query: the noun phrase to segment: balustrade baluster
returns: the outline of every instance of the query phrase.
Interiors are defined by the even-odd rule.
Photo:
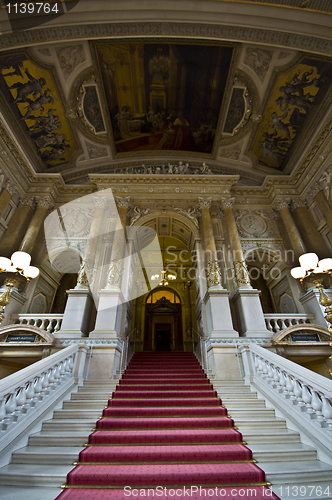
[[[20,388],[17,394],[16,401],[18,407],[20,407],[20,411],[24,413],[27,411],[25,407],[23,406],[26,404],[27,400],[26,394],[26,390],[25,386]]]
[[[50,392],[48,388],[49,384],[49,372],[44,372],[41,377],[42,385],[42,392],[46,395],[48,395]]]
[[[11,393],[7,400],[6,404],[5,402],[6,415],[4,420],[7,426],[12,423],[15,423],[17,420],[17,415],[15,415],[15,411],[17,407],[16,398],[16,390],[12,393]]]
[[[302,389],[302,399],[306,405],[303,407],[308,414],[314,413],[314,411],[311,405],[312,395],[307,386],[308,385],[303,384]]]
[[[322,413],[326,420],[327,427],[326,428],[331,431],[332,431],[332,406],[329,399],[322,395]]]
[[[319,421],[321,421],[325,420],[321,410],[322,410],[322,401],[319,396],[319,394],[315,391],[313,389],[312,394],[312,399],[311,404],[315,412],[316,419]]]
[[[52,319],[49,320],[49,326],[48,324],[47,331],[48,333],[52,333],[53,331],[53,324],[54,320]]]
[[[298,405],[299,406],[303,406],[304,404],[304,402],[302,400],[302,387],[297,379],[294,379],[293,383],[294,385],[293,391],[296,399],[293,402],[293,403]]]
[[[62,319],[57,319],[56,324],[54,331],[54,332],[58,332],[59,331],[61,327]]]
[[[1,423],[4,419],[6,415],[5,402],[6,404],[6,397],[5,395],[1,401],[0,408],[0,421]]]
[[[280,371],[280,378],[279,385],[280,383],[279,393],[283,393],[287,391],[285,391],[286,383],[286,379],[285,375],[283,371]]]
[[[294,384],[292,378],[289,374],[286,374],[286,385],[285,390],[286,388],[286,394],[285,392],[286,397],[291,398],[289,399],[294,399],[295,395],[294,394]]]
[[[34,399],[36,402],[41,401],[43,397],[42,390],[42,384],[41,377],[39,376],[35,379],[34,388],[35,392]]]
[[[281,331],[281,329],[279,325],[278,320],[273,320],[273,324],[274,330],[276,333],[280,331]]]
[[[274,331],[271,324],[271,320],[269,319],[265,319],[266,325],[266,327],[269,332],[273,332]]]

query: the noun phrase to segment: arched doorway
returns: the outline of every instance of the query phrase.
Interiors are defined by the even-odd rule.
[[[145,327],[143,351],[183,351],[182,316],[182,305],[178,294],[170,288],[161,287],[154,290],[148,295],[145,306]]]

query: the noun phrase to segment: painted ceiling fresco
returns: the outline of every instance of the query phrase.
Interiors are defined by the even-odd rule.
[[[39,157],[47,167],[51,167],[68,162],[74,147],[73,139],[66,121],[56,88],[49,72],[39,67],[24,53],[0,57],[0,87],[14,114],[33,144]]]
[[[330,63],[309,58],[303,58],[299,64],[278,77],[271,97],[268,103],[252,148],[258,159],[260,164],[266,166],[281,170],[285,168],[291,149],[303,126],[307,123],[314,108],[322,102],[328,86],[330,85],[332,73]]]
[[[117,153],[160,150],[194,151],[204,153],[211,153],[233,52],[233,48],[214,45],[196,45],[141,43],[99,43],[96,47],[101,72],[105,90]]]

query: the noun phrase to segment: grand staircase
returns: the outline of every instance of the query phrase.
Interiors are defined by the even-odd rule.
[[[299,434],[288,429],[284,420],[276,417],[273,410],[266,408],[265,403],[241,381],[214,381],[213,389],[191,353],[136,353],[101,419],[102,410],[117,385],[112,382],[88,381],[63,404],[63,409],[55,411],[52,420],[44,422],[41,431],[30,436],[28,446],[13,453],[11,464],[0,469],[1,499],[54,500],[60,492],[60,485],[66,483],[68,474],[79,457],[80,463],[68,477],[71,486],[82,486],[88,476],[95,474],[96,461],[103,469],[103,477],[97,481],[113,481],[114,490],[105,490],[105,496],[101,496],[103,488],[98,490],[98,499],[111,498],[123,498],[123,484],[119,485],[118,474],[110,474],[110,468],[127,475],[124,484],[155,487],[166,482],[165,486],[204,484],[219,485],[221,471],[226,470],[234,485],[246,484],[242,467],[249,476],[259,468],[265,472],[266,476],[258,474],[254,482],[263,483],[265,479],[273,484],[273,489],[280,498],[332,498],[332,466],[319,461],[313,448],[301,443]],[[61,499],[95,499],[91,481],[84,489],[67,488],[61,495]],[[146,464],[149,468],[148,483],[144,483],[142,471]],[[177,479],[160,479],[167,469]],[[182,475],[195,472],[196,482]],[[324,494],[329,486],[331,495]],[[237,471],[239,475],[236,481],[233,476]],[[98,419],[97,430],[92,431]],[[257,485],[258,491],[265,487]],[[217,474],[219,481],[213,481]],[[222,405],[216,395],[222,399]]]

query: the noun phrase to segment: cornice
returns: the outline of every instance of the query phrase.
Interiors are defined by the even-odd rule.
[[[282,32],[277,29],[265,29],[227,24],[223,25],[191,22],[157,22],[126,22],[86,24],[40,28],[3,34],[0,38],[0,50],[10,48],[54,42],[58,41],[107,38],[114,37],[155,37],[166,36],[178,37],[199,38],[228,41],[244,41],[252,43],[262,43],[268,45],[280,46],[324,54],[332,54],[332,40],[291,32]]]

